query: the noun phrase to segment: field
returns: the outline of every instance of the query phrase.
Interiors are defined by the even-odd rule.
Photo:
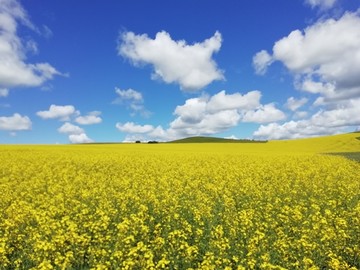
[[[256,144],[227,143],[175,144],[121,144],[37,146],[0,146],[0,269],[360,269],[360,163],[342,156],[358,156],[360,149],[359,132],[328,137],[290,141],[274,141]],[[340,153],[335,155],[323,153]]]

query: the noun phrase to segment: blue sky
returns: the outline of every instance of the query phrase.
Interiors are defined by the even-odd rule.
[[[0,144],[38,144],[166,140],[199,135],[238,138],[271,139],[289,139],[325,135],[354,131],[360,128],[360,0],[287,0],[217,1],[213,0],[155,1],[142,0],[134,1],[68,1],[30,1],[0,0]]]

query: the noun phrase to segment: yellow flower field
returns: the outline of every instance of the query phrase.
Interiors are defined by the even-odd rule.
[[[360,135],[355,133],[314,139],[253,144],[127,144],[48,146],[0,146],[0,269],[360,269],[360,163],[340,156],[319,154],[323,152],[360,152]]]

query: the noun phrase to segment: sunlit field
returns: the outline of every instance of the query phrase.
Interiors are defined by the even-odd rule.
[[[275,141],[258,144],[117,144],[46,146],[0,146],[0,269],[360,269],[360,163],[342,156],[323,154],[328,153],[360,152],[360,132],[342,135],[296,141]]]

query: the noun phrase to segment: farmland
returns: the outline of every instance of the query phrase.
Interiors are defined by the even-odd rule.
[[[271,141],[266,143],[168,144],[124,144],[28,146],[0,146],[0,269],[355,269],[360,269],[360,163],[345,157],[360,151],[359,132],[341,135],[290,141]],[[329,155],[324,153],[340,153]]]

